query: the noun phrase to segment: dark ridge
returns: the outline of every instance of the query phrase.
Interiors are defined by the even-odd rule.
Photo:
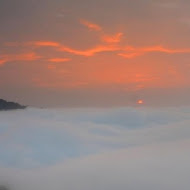
[[[8,102],[2,99],[0,99],[0,111],[13,110],[20,109],[24,109],[28,106],[24,106],[14,102]]]

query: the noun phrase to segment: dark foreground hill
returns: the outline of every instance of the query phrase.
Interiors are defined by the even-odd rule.
[[[26,107],[27,106],[23,106],[17,103],[13,102],[8,102],[2,99],[0,99],[0,111],[7,110],[12,110],[21,109],[25,109]]]

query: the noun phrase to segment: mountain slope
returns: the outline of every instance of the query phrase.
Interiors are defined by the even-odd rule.
[[[5,110],[10,110],[21,109],[25,109],[26,107],[27,106],[23,106],[17,103],[13,102],[8,102],[2,99],[0,99],[0,111]]]

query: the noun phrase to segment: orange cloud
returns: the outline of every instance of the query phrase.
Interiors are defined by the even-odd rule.
[[[119,53],[118,55],[128,59],[136,58],[135,57],[143,55],[143,53],[139,53],[133,52],[135,53]]]
[[[186,53],[190,53],[190,48],[184,49],[174,49],[166,48],[162,46],[155,46],[139,48],[132,47],[128,46],[129,47],[123,48],[123,52],[124,51],[128,53],[119,53],[118,55],[129,59],[132,58],[134,58],[138,56],[141,56],[148,53],[155,52],[159,52],[169,54],[173,54]]]
[[[67,62],[71,60],[70,58],[52,58],[47,60],[50,62],[58,63],[63,62]]]
[[[102,30],[101,26],[98,25],[90,22],[86,20],[81,19],[80,22],[80,23],[88,28],[88,29],[96,31],[101,31]]]
[[[121,48],[115,45],[99,45],[92,48],[91,48],[84,50],[78,50],[61,44],[57,42],[49,41],[33,41],[29,42],[21,43],[22,44],[25,46],[45,47],[49,47],[56,48],[57,51],[67,52],[68,53],[76,55],[85,56],[87,56],[86,57],[95,55],[96,53],[107,52],[112,52],[121,50]],[[48,59],[48,61],[53,62],[61,62],[70,61],[70,59],[66,58],[51,58],[53,59]]]
[[[0,65],[2,65],[8,62],[15,61],[32,61],[37,60],[41,58],[42,57],[37,55],[33,52],[29,53],[23,54],[8,54],[0,56]]]
[[[32,52],[30,53],[22,54],[14,55],[10,56],[10,59],[14,60],[18,60],[19,62],[19,60],[26,61],[32,61],[37,60],[42,57],[35,54],[37,53]]]
[[[141,47],[137,47],[129,46],[123,47],[119,45],[115,45],[120,42],[123,35],[123,33],[118,33],[112,36],[106,35],[105,34],[102,38],[102,40],[108,44],[104,45],[100,45],[84,50],[80,50],[76,49],[63,45],[58,42],[50,41],[37,41],[21,43],[21,45],[27,46],[42,47],[50,47],[55,48],[56,51],[60,51],[69,53],[75,55],[84,56],[88,57],[89,56],[93,56],[98,53],[105,52],[116,52],[117,54],[118,55],[128,59],[131,59],[140,56],[142,56],[148,53],[155,52],[159,52],[169,54],[190,53],[190,48],[179,49],[165,48],[165,47],[160,45],[160,46]],[[20,60],[22,59],[16,57],[16,55],[15,54],[13,59],[9,57],[14,55],[8,55],[6,56],[0,56],[0,65],[1,65],[10,60]],[[63,62],[70,61],[70,59],[68,58],[51,58],[53,59],[48,59],[49,62]],[[15,46],[19,44],[16,42],[10,42],[6,45]],[[28,60],[29,59],[29,55],[27,55]],[[35,56],[31,56],[32,59]],[[21,55],[24,58],[23,54]]]
[[[154,47],[149,47],[141,48],[140,51],[147,52],[161,52],[170,54],[181,53],[190,53],[190,48],[186,49],[172,49],[166,48],[162,46],[152,46]]]
[[[36,41],[32,42],[28,42],[24,44],[40,47],[50,47],[59,48],[56,50],[60,51],[70,53],[75,55],[86,56],[86,57],[95,55],[96,53],[105,52],[109,52],[118,51],[120,48],[116,46],[110,45],[100,45],[93,48],[88,49],[84,50],[80,50],[74,49],[64,45],[61,45],[61,44],[57,42],[47,41]],[[71,60],[67,58],[61,59],[63,58],[52,58],[54,59],[50,59],[47,61],[54,62],[63,62]]]
[[[4,43],[5,46],[12,47],[25,46],[29,46],[44,47],[58,47],[61,45],[57,42],[51,41],[31,41],[27,42],[8,42]]]
[[[110,52],[117,51],[121,48],[114,46],[110,46],[111,45],[107,46],[97,46],[93,48],[81,51],[82,50],[78,50],[63,46],[60,48],[58,49],[61,51],[66,52],[77,55],[86,56],[86,57],[95,55],[96,53],[105,52]]]
[[[58,47],[61,45],[59,43],[51,41],[35,41],[33,42],[27,42],[26,45],[30,45],[40,47]]]
[[[104,35],[102,38],[102,42],[103,41],[107,43],[119,43],[120,42],[123,35],[123,33],[118,33],[112,36],[108,35]]]
[[[7,62],[6,59],[0,59],[0,65],[2,65],[6,63]]]

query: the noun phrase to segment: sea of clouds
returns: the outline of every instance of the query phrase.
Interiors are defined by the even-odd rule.
[[[41,109],[31,108],[19,111],[0,112],[0,184],[7,185],[12,190],[40,190],[44,189],[49,190],[116,190],[180,190],[189,190],[190,184],[189,178],[190,174],[190,107],[168,108],[147,108],[139,107],[131,108],[107,108],[47,109]]]

